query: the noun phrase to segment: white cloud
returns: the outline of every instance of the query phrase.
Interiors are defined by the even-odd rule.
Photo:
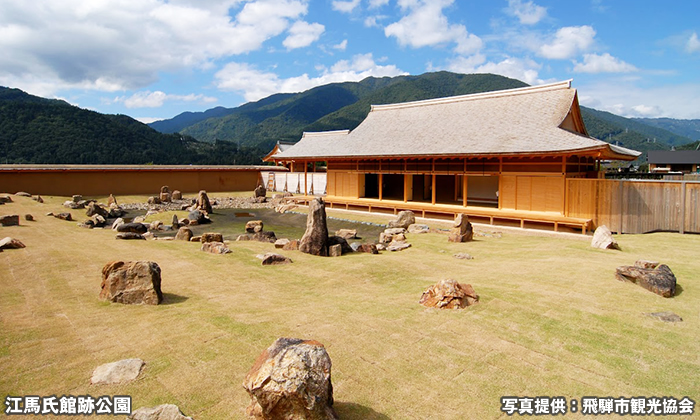
[[[217,98],[209,97],[199,94],[180,95],[168,94],[161,91],[144,91],[142,92],[138,92],[128,97],[117,97],[111,102],[116,103],[123,103],[128,109],[139,108],[159,108],[167,101],[195,102],[208,103],[212,103],[217,101]]]
[[[332,8],[337,11],[344,13],[350,13],[359,5],[361,0],[350,0],[346,1],[338,0],[334,0],[332,3]]]
[[[415,48],[456,43],[455,52],[466,55],[478,52],[482,45],[481,39],[473,34],[469,34],[465,26],[457,24],[450,24],[442,9],[451,5],[455,0],[399,0],[399,4],[404,11],[408,13],[400,20],[385,27],[385,36],[390,37],[395,37],[400,45]]]
[[[536,4],[532,1],[523,2],[522,0],[508,0],[508,8],[505,9],[507,13],[518,18],[521,24],[529,25],[533,25],[541,21],[547,14],[547,9]]]
[[[341,43],[334,45],[333,46],[334,49],[341,51],[345,51],[347,47],[348,41],[347,39],[344,39]]]
[[[359,81],[369,76],[382,77],[387,76],[391,77],[401,75],[406,73],[392,65],[383,66],[376,64],[371,53],[354,56],[352,60],[342,60],[333,65],[330,69],[323,69],[321,75],[317,77],[309,77],[307,73],[300,76],[283,79],[274,73],[262,71],[246,63],[229,63],[215,75],[217,87],[242,94],[247,101],[255,101],[276,93],[288,93],[304,91],[314,87],[331,83],[351,81]]]
[[[577,87],[581,104],[628,117],[670,117],[682,119],[700,119],[700,83],[692,83],[677,85],[668,85],[651,88],[641,87],[634,82],[626,82],[620,79],[614,80],[606,79],[606,82],[595,82]]]
[[[520,80],[531,85],[546,83],[538,75],[541,65],[530,59],[508,57],[499,62],[486,62],[485,56],[477,54],[470,57],[459,57],[453,60],[449,61],[447,69],[454,72],[465,73],[492,73]]]
[[[117,2],[76,0],[27,2],[23,0],[3,0],[0,4],[0,63],[0,84],[19,87],[37,94],[52,94],[63,89],[73,88],[112,91],[141,88],[159,79],[159,73],[184,69],[210,67],[215,60],[260,49],[266,40],[284,33],[292,23],[308,12],[307,0],[258,0],[247,2],[240,9],[241,1],[147,0],[121,0]],[[240,8],[237,15],[232,7]]]
[[[378,8],[388,4],[389,2],[389,0],[369,0],[369,7],[372,8]]]
[[[553,40],[548,44],[542,45],[539,50],[539,54],[545,58],[554,59],[567,59],[572,57],[581,52],[585,52],[593,45],[596,32],[591,26],[574,26],[572,27],[562,27],[556,33]]]
[[[636,67],[617,58],[612,56],[608,53],[601,54],[603,55],[593,54],[584,54],[584,59],[583,63],[576,62],[573,71],[581,73],[625,73],[634,72],[638,70]]]
[[[321,35],[325,30],[325,26],[318,23],[309,23],[297,20],[289,30],[289,36],[283,41],[283,45],[289,50],[308,46],[319,39]]]
[[[688,40],[686,44],[685,48],[688,53],[692,53],[700,51],[700,41],[696,32],[693,32],[693,33]]]

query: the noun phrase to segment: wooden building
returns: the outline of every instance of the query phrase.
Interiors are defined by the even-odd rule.
[[[272,157],[275,161],[292,162],[298,168],[307,168],[310,162],[326,161],[328,181],[326,201],[332,206],[398,210],[409,209],[426,215],[466,213],[474,218],[485,218],[493,224],[494,219],[519,221],[521,227],[528,223],[552,223],[556,231],[560,225],[574,226],[585,232],[592,218],[567,216],[567,178],[599,178],[600,160],[635,160],[641,153],[594,139],[588,135],[581,116],[576,90],[566,81],[555,84],[397,104],[373,106],[366,119],[352,131],[305,133],[296,145]]]
[[[684,150],[680,151],[649,151],[647,158],[649,165],[650,171],[656,172],[660,172],[664,169],[669,172],[694,173],[700,173],[700,150]]]

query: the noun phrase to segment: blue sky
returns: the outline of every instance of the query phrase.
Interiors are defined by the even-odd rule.
[[[19,88],[39,96],[61,98],[76,105],[109,114],[124,113],[145,122],[169,118],[185,111],[202,111],[216,106],[233,107],[279,92],[299,92],[325,83],[444,70],[465,73],[497,73],[535,85],[573,78],[582,104],[626,116],[700,118],[700,4],[696,1],[628,1],[594,0],[567,1],[523,0],[464,1],[444,0],[144,0],[3,0],[0,4],[0,85]]]

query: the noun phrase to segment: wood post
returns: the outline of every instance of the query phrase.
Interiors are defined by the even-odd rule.
[[[304,161],[304,195],[307,196],[308,194],[307,182],[308,166],[308,162],[306,161]]]
[[[380,172],[378,175],[378,190],[379,188],[378,195],[378,199],[381,200],[383,199],[383,173]]]
[[[686,206],[686,182],[682,180],[681,185],[681,216],[679,233],[684,234],[685,232],[685,228]]]

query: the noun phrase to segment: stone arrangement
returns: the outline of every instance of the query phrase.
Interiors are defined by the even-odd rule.
[[[389,222],[388,225],[389,228],[402,228],[407,229],[411,224],[415,224],[415,216],[413,212],[406,210],[407,211],[402,211],[397,214],[397,218]]]
[[[161,270],[157,263],[150,261],[137,261],[133,262],[113,261],[106,264],[102,270],[102,276],[101,291],[99,295],[100,299],[126,304],[143,304],[156,305],[162,302],[163,296],[161,289]]]
[[[676,284],[676,278],[674,274],[667,265],[656,262],[641,260],[637,260],[633,266],[621,266],[616,269],[616,278],[621,281],[631,282],[659,295],[667,298],[675,296]]]
[[[291,338],[279,338],[259,356],[245,378],[243,386],[250,396],[251,401],[246,414],[257,419],[302,419],[317,420],[338,418],[333,408],[333,390],[331,380],[331,360],[323,345],[316,341]]]
[[[450,279],[443,280],[434,285],[430,286],[422,295],[419,301],[421,305],[432,308],[445,309],[458,309],[473,305],[478,302],[479,297],[470,284],[463,284]]]

